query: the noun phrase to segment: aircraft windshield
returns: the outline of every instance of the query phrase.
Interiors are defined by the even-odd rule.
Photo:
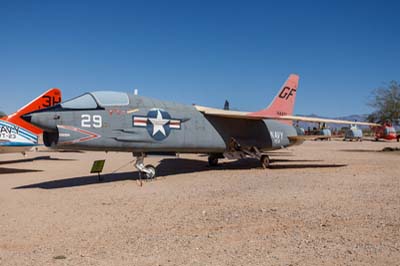
[[[101,107],[102,106],[124,106],[129,104],[129,98],[127,94],[126,93],[110,91],[99,91],[91,93],[95,98]]]
[[[385,129],[385,130],[387,134],[396,133],[395,129],[392,127],[388,127],[386,128]]]
[[[93,97],[89,94],[85,94],[65,102],[61,104],[62,107],[68,109],[95,109],[97,108],[97,104]]]

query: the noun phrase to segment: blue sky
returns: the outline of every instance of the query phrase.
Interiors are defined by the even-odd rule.
[[[229,99],[232,107],[243,110],[257,110],[266,106],[290,73],[300,74],[300,81],[295,112],[303,114],[314,113],[327,116],[368,113],[372,110],[366,105],[371,90],[391,80],[400,80],[400,21],[399,17],[400,1],[189,1],[5,1],[0,1],[0,88],[1,94],[0,109],[10,113],[51,87],[58,87],[63,90],[65,100],[87,91],[100,90],[132,91],[135,87],[143,95],[190,104],[194,103],[222,108],[225,99]]]

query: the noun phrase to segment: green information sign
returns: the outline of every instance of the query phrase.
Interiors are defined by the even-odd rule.
[[[90,173],[96,173],[100,174],[103,170],[105,162],[105,160],[97,160],[93,163]]]

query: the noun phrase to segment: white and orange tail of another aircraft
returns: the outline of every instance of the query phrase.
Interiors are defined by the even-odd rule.
[[[0,126],[2,134],[0,134],[0,153],[14,153],[21,152],[23,153],[30,150],[34,146],[38,145],[38,135],[42,133],[43,131],[27,122],[20,117],[25,114],[52,106],[60,102],[61,102],[61,92],[59,89],[53,88],[44,93],[14,113],[8,116],[4,116],[0,118]]]
[[[12,123],[33,133],[37,135],[42,133],[43,131],[39,128],[27,122],[20,117],[28,113],[49,107],[53,106],[61,102],[62,98],[61,91],[57,88],[52,88],[41,95],[20,109],[16,112],[8,116],[2,117],[1,120],[6,121]]]
[[[299,80],[299,76],[295,74],[291,74],[282,87],[269,106],[265,109],[255,112],[247,114],[250,116],[259,117],[278,118],[284,116],[289,116],[293,115],[297,89],[298,89]],[[292,121],[291,120],[281,121],[288,124],[292,124]]]

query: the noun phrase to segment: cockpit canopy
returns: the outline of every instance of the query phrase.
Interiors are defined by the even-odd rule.
[[[385,133],[386,135],[395,134],[396,133],[396,129],[395,131],[394,127],[386,127],[385,129]]]
[[[61,102],[61,107],[67,109],[96,109],[98,106],[97,102],[95,100],[91,94],[87,93],[82,95],[62,103]]]
[[[98,107],[121,106],[125,106],[129,104],[129,98],[127,94],[128,93],[109,91],[95,91],[97,92],[86,93],[82,95],[62,103],[61,102],[61,107],[67,109],[97,109]]]

